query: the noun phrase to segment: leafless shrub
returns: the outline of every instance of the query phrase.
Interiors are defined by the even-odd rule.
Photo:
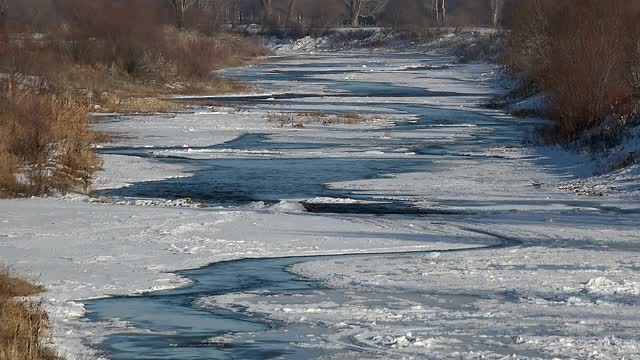
[[[628,53],[627,58],[627,63],[626,80],[632,90],[634,98],[640,98],[640,36],[631,39],[627,44]]]
[[[177,75],[186,78],[204,79],[212,76],[212,71],[227,66],[236,64],[258,56],[263,56],[271,53],[267,50],[254,39],[233,35],[204,36],[198,33],[186,33],[165,29],[163,43],[156,51],[156,57],[165,59],[177,69]]]
[[[100,168],[100,158],[91,150],[97,136],[89,130],[86,110],[67,106],[58,98],[51,96],[29,96],[23,98],[6,100],[1,104],[0,119],[0,129],[4,135],[1,139],[0,148],[4,157],[9,160],[5,166],[9,172],[5,174],[2,189],[5,195],[17,195],[13,191],[19,189],[26,195],[40,195],[55,191],[83,191],[88,189],[93,173]]]
[[[554,128],[549,130],[547,136],[551,141],[560,142],[572,141],[584,131],[597,126],[610,114],[623,114],[627,111],[640,77],[636,77],[631,54],[637,53],[638,31],[631,31],[639,8],[638,3],[619,0],[606,1],[586,0],[578,3],[568,0],[523,0],[517,6],[513,21],[514,27],[507,61],[515,70],[525,72],[546,93],[551,105],[551,114],[556,120]]]
[[[83,191],[89,187],[92,175],[101,163],[90,147],[97,141],[104,140],[88,129],[87,110],[126,111],[153,111],[178,108],[183,105],[157,99],[160,94],[188,93],[193,94],[233,91],[242,87],[211,74],[213,70],[226,66],[239,64],[251,58],[269,53],[257,40],[236,35],[205,35],[199,32],[173,29],[166,25],[164,2],[153,0],[55,0],[51,17],[36,27],[48,30],[45,34],[34,34],[29,26],[19,24],[27,21],[32,7],[48,9],[44,4],[53,0],[26,0],[12,3],[10,27],[0,23],[0,125],[0,196],[39,195],[52,192]]]

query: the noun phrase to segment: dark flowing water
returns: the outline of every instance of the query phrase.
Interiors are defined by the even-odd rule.
[[[247,259],[217,263],[202,268],[177,272],[177,274],[192,281],[192,286],[171,290],[153,292],[142,296],[114,297],[86,302],[86,308],[89,312],[88,318],[93,321],[111,321],[115,319],[128,322],[143,332],[111,334],[102,344],[102,348],[113,360],[143,359],[312,359],[333,354],[339,351],[323,345],[322,338],[333,330],[325,326],[285,324],[245,313],[216,308],[203,308],[198,306],[197,301],[206,297],[240,292],[259,291],[264,295],[277,293],[286,294],[304,294],[314,290],[335,291],[326,289],[320,283],[303,279],[286,271],[290,266],[304,261],[318,260],[339,256],[330,256]],[[459,249],[439,252],[453,252],[476,251],[516,246],[520,243],[514,239],[497,238],[500,244],[479,248]],[[393,257],[426,254],[431,252],[414,252],[402,254],[380,254],[344,255],[343,258],[356,257],[386,256]],[[232,341],[219,340],[226,336],[234,336]]]

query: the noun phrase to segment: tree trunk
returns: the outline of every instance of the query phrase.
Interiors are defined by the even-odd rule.
[[[492,10],[492,22],[493,26],[497,28],[500,24],[503,2],[502,0],[491,0]]]
[[[0,0],[0,27],[4,28],[5,24],[6,26],[7,16],[7,6],[6,1],[2,0]]]
[[[439,0],[432,0],[432,10],[435,22],[435,25],[438,26],[439,24],[440,19],[439,10]]]
[[[184,28],[184,24],[185,14],[187,6],[186,1],[188,0],[168,0],[172,7],[175,12],[175,24],[176,28],[180,30]]]
[[[361,8],[361,0],[352,0],[351,3],[351,25],[354,27],[359,27],[359,20]]]
[[[240,9],[238,4],[238,0],[231,0],[231,1],[227,3],[227,13],[228,21],[231,25],[232,29],[236,29],[238,25],[238,23],[240,16]]]
[[[433,14],[434,14],[435,22],[436,26],[440,26],[444,25],[446,18],[446,0],[432,0]]]
[[[178,8],[176,10],[176,28],[180,30],[182,30],[184,27],[185,10],[183,1],[180,1],[180,4],[178,4]]]
[[[272,0],[261,0],[262,8],[263,12],[263,16],[267,19],[271,19],[271,18],[273,14]]]
[[[440,10],[441,21],[441,25],[444,25],[446,21],[446,0],[440,0],[441,4],[440,2],[441,7]]]
[[[287,21],[291,23],[294,22],[295,12],[297,0],[289,0],[287,15]]]

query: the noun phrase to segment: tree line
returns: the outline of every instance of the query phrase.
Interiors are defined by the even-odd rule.
[[[121,3],[130,8],[146,8],[148,16],[157,16],[167,23],[179,28],[196,28],[204,32],[211,32],[257,25],[264,29],[300,28],[321,30],[336,27],[379,26],[401,28],[413,28],[437,26],[499,26],[508,3],[516,0],[106,0],[117,4]],[[32,31],[43,31],[62,12],[74,7],[82,8],[82,1],[74,0],[0,0],[0,25],[9,26],[16,28],[25,27]]]
[[[328,24],[335,26],[392,25],[419,23],[426,25],[490,25],[499,26],[506,0],[327,0],[167,0],[176,14],[176,27],[185,26],[185,19],[190,9],[195,12],[212,9],[224,17],[225,22],[232,25],[253,23],[258,24],[276,24],[282,26],[301,23],[309,25],[321,18],[328,18]],[[454,13],[453,20],[446,15]]]

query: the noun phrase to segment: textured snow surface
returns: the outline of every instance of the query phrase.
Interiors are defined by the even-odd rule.
[[[305,294],[293,304],[287,295],[237,294],[206,299],[202,302],[219,306],[246,305],[249,312],[261,313],[288,322],[323,323],[339,332],[330,339],[337,342],[349,339],[370,353],[377,352],[381,358],[415,356],[437,359],[460,358],[480,358],[499,359],[512,355],[518,359],[582,358],[601,359],[638,359],[640,347],[637,331],[640,321],[637,314],[640,303],[637,246],[637,218],[593,213],[529,212],[505,217],[466,216],[464,220],[484,224],[475,226],[524,241],[525,247],[455,254],[441,253],[410,257],[362,258],[314,261],[295,265],[291,270],[306,277],[323,281],[328,289]]]
[[[582,167],[592,172],[586,176],[563,184],[564,188],[579,194],[631,198],[640,199],[640,126],[629,129],[621,144],[614,148],[606,150],[593,156],[579,155],[573,155],[575,163],[583,163]]]
[[[508,109],[511,112],[528,112],[536,114],[543,114],[547,108],[547,101],[544,94],[540,93],[515,103],[509,106]]]

